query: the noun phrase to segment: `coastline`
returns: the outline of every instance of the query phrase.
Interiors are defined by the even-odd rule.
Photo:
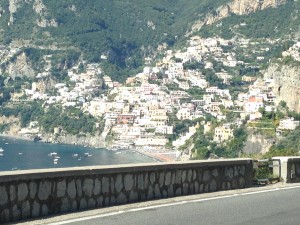
[[[155,152],[151,152],[144,150],[136,149],[132,150],[138,153],[151,158],[158,161],[159,162],[172,162],[176,161],[176,157],[175,155],[171,156],[168,156],[168,154],[177,154],[174,152],[165,152],[161,153],[160,151]]]
[[[1,133],[0,136],[2,138],[17,139],[27,141],[33,141],[33,139],[29,137],[18,135],[5,134]]]
[[[34,142],[35,141],[35,137],[39,137],[41,139],[37,140],[38,142],[56,144],[63,144],[79,146],[95,148],[103,148],[107,149],[106,143],[103,140],[101,136],[88,136],[84,137],[84,136],[79,137],[75,135],[70,135],[68,134],[63,136],[59,136],[53,137],[53,135],[51,134],[46,133],[38,135],[27,135],[25,136],[21,134],[16,134],[0,133],[0,137],[13,139],[17,139],[26,141],[30,141]]]
[[[2,149],[0,157],[0,171],[28,170],[58,168],[81,167],[104,166],[118,165],[148,163],[154,163],[157,161],[152,158],[147,157],[131,150],[119,152],[107,150],[108,149],[98,149],[87,147],[62,144],[49,144],[41,142],[34,142],[25,138],[19,139],[14,135],[3,135],[0,139],[0,146]]]
[[[70,137],[71,135],[65,136],[65,138],[57,138],[58,142],[50,141],[52,142],[47,142],[48,138],[46,137],[49,135],[43,135],[42,138],[41,142],[55,144],[60,145],[58,144],[63,144],[79,146],[84,146],[82,147],[88,146],[88,147],[97,149],[100,148],[105,149],[109,151],[115,151],[117,150],[113,150],[108,146],[107,145],[100,142],[102,144],[96,143],[98,142],[94,140],[100,140],[96,136],[93,140],[93,137],[89,138],[75,138],[77,137],[72,135],[72,139]],[[150,158],[158,162],[169,162],[176,161],[176,158],[166,155],[166,153],[162,153],[159,149],[152,151],[140,149],[121,149],[116,151],[132,151],[142,155]],[[2,133],[0,136],[1,137],[3,138],[16,139],[27,141],[34,141],[32,137],[14,134],[8,134]],[[73,140],[76,139],[78,140]]]

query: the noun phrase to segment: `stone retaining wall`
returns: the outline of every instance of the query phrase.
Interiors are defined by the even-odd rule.
[[[119,166],[93,167],[40,170],[18,171],[0,173],[0,223],[44,216],[87,209],[98,208],[141,201],[217,191],[250,187],[252,183],[253,167],[251,159],[241,159],[239,160],[195,161],[187,163],[169,163],[126,165]]]

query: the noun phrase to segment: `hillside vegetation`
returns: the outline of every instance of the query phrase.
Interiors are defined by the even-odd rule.
[[[300,5],[300,1],[288,0],[285,4],[281,5],[276,8],[270,8],[247,15],[239,15],[233,14],[229,17],[226,18],[211,25],[205,26],[200,30],[200,34],[205,37],[215,36],[217,35],[228,39],[233,37],[239,35],[249,38],[277,38],[288,37],[294,34],[298,35],[299,29],[300,19],[299,15]]]
[[[158,0],[141,1],[137,0],[125,1],[111,1],[107,0],[93,1],[82,1],[78,0],[64,1],[52,0],[46,1],[29,1],[16,3],[17,7],[16,13],[9,14],[9,0],[4,0],[0,4],[4,12],[0,20],[0,25],[2,29],[2,43],[7,44],[14,40],[26,40],[33,44],[40,46],[47,46],[54,45],[60,47],[67,47],[71,46],[84,54],[84,58],[91,62],[99,62],[101,54],[108,57],[108,64],[111,69],[120,70],[131,68],[137,68],[143,64],[143,58],[148,54],[153,52],[159,44],[166,43],[171,47],[177,39],[181,39],[195,20],[228,1],[224,0],[213,1],[207,0],[187,0],[183,1],[175,0]],[[42,10],[34,9],[36,2],[41,3]],[[10,21],[13,16],[13,22]]]
[[[102,62],[104,70],[115,80],[123,80],[132,75],[144,64],[144,57],[155,56],[160,53],[156,48],[163,43],[170,47],[185,40],[186,36],[197,21],[204,21],[208,15],[215,15],[219,7],[233,1],[227,0],[157,0],[141,1],[137,0],[125,1],[117,0],[113,1],[105,0],[93,1],[89,0],[85,1],[75,0],[64,1],[52,0],[45,1],[41,0],[31,0],[23,1],[3,0],[0,4],[0,43],[7,45],[11,43],[22,47],[27,46],[40,49],[67,51],[72,58],[62,60],[72,62],[81,55],[82,59],[92,62]],[[237,35],[256,38],[281,37],[298,32],[300,20],[298,13],[300,6],[300,2],[288,0],[286,3],[275,8],[270,8],[245,15],[237,15],[233,13],[221,20],[211,25],[203,26],[197,34],[206,37],[218,35],[229,39]],[[247,5],[247,0],[239,4]],[[68,51],[73,50],[71,55]]]

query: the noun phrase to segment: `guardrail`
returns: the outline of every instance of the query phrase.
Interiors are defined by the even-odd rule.
[[[281,178],[281,161],[278,159],[263,159],[259,160],[255,160],[253,161],[254,173],[254,178],[253,183],[255,184],[259,184],[259,185],[263,184],[265,185],[270,183],[279,182]],[[277,173],[274,173],[274,168],[277,168]]]
[[[233,159],[229,160],[215,160],[146,164],[107,166],[55,169],[23,171],[13,171],[0,173],[0,223],[45,216],[82,210],[105,207],[136,202],[187,195],[251,187],[253,178],[253,166],[252,159]]]
[[[276,160],[280,162],[274,162],[274,165],[278,165],[279,163],[280,167],[278,168],[274,167],[273,172],[274,170],[274,176],[279,176],[281,180],[282,181],[286,183],[296,183],[300,182],[300,157],[274,157],[273,160]]]

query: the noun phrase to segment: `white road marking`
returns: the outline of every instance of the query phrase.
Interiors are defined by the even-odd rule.
[[[89,220],[93,219],[106,217],[122,214],[126,212],[127,211],[120,211],[116,212],[109,213],[98,215],[86,217],[74,219],[72,219],[64,221],[52,223],[47,224],[49,225],[59,225],[72,223],[77,222]]]
[[[199,202],[203,202],[213,200],[223,199],[228,198],[237,197],[238,195],[239,194],[234,194],[232,195],[228,195],[224,196],[214,197],[202,199],[199,199],[188,201],[192,203]]]
[[[258,194],[283,190],[295,189],[300,188],[300,186],[293,186],[291,187],[277,188],[273,189],[258,191],[251,192],[238,194],[234,194],[216,197],[214,197],[202,199],[191,200],[164,204],[152,206],[143,207],[131,209],[115,212],[102,214],[98,215],[90,216],[74,219],[58,222],[50,223],[47,225],[60,225],[83,221],[112,216],[119,215],[125,213],[142,211],[152,209],[157,209],[159,208],[185,204],[192,203],[202,202],[221,199],[230,198],[234,198],[240,196],[244,196]]]
[[[127,212],[134,212],[146,210],[159,208],[171,206],[178,205],[186,204],[182,202],[177,202],[175,203],[171,203],[158,205],[152,206],[143,207],[132,209],[127,210]]]

